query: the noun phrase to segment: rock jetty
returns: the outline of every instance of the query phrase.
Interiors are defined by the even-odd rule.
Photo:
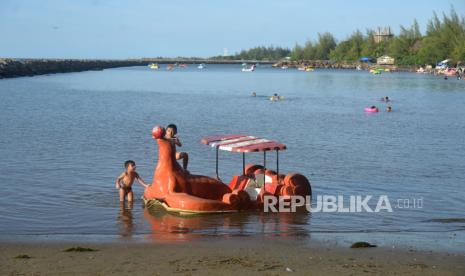
[[[148,63],[140,60],[85,60],[63,59],[0,59],[0,78],[8,78],[39,75],[55,73],[59,73],[76,72],[92,70],[101,70],[109,68],[132,66],[143,65]]]

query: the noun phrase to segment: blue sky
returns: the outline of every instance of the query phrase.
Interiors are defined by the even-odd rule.
[[[440,15],[444,12],[449,13],[452,5],[460,16],[465,14],[465,0],[392,0],[388,1],[292,0],[247,0],[226,1],[214,0],[163,0],[0,0],[0,57],[63,58],[129,58],[165,56],[196,56],[205,57],[222,54],[225,47],[231,53],[259,45],[270,45],[292,47],[296,43],[303,43],[308,39],[315,39],[318,32],[332,32],[338,40],[344,39],[356,29],[364,30],[381,26],[391,26],[394,32],[398,32],[400,25],[410,26],[416,17],[423,32],[434,11]]]

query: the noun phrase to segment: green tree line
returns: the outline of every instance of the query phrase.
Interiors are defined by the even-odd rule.
[[[375,43],[373,30],[367,30],[365,35],[357,30],[348,38],[337,45],[330,53],[330,59],[337,61],[355,61],[363,56],[372,57],[378,57],[385,54],[395,58],[397,64],[402,65],[429,64],[435,64],[439,61],[446,59],[451,59],[452,63],[465,62],[465,19],[452,10],[449,15],[443,14],[441,20],[435,13],[434,16],[428,23],[425,35],[421,34],[418,23],[415,19],[413,23],[410,27],[401,26],[399,34],[386,41],[379,43]]]
[[[424,35],[420,32],[419,23],[415,19],[410,27],[401,26],[399,34],[392,37],[386,41],[375,43],[375,30],[369,29],[363,34],[359,29],[352,33],[348,38],[338,42],[331,33],[318,34],[316,41],[309,40],[303,45],[296,44],[292,50],[280,47],[256,47],[248,50],[244,50],[235,55],[226,58],[231,59],[278,60],[288,56],[293,60],[327,60],[349,62],[357,61],[362,57],[378,57],[382,55],[388,55],[394,58],[398,65],[411,65],[436,64],[439,60],[450,59],[452,63],[465,62],[465,20],[463,16],[459,16],[453,8],[448,15],[444,13],[440,19],[436,13],[429,21]]]
[[[218,56],[212,58],[214,59],[238,60],[276,60],[284,58],[290,54],[291,50],[287,48],[270,46],[271,47],[259,46],[260,47],[255,47],[247,50],[243,50],[237,54],[229,56]]]

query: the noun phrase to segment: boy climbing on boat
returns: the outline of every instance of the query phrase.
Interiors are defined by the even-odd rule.
[[[182,145],[178,137],[177,136],[177,126],[174,124],[169,124],[166,128],[166,130],[165,139],[169,140],[176,153],[176,160],[178,160],[182,159],[184,161],[182,162],[184,171],[188,173],[187,167],[188,165],[188,154],[185,152],[177,152],[176,150],[176,146],[177,146],[181,147]]]
[[[119,191],[120,202],[124,202],[127,196],[127,201],[131,203],[133,200],[133,196],[132,185],[136,179],[144,188],[150,187],[143,180],[136,171],[136,166],[135,162],[131,160],[127,160],[124,164],[126,171],[120,174],[116,180],[115,184],[115,188],[120,190]]]

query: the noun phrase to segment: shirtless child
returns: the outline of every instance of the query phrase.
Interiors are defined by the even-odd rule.
[[[166,127],[166,130],[165,139],[169,140],[171,144],[174,148],[176,150],[176,146],[177,146],[181,147],[182,145],[178,137],[176,136],[177,132],[177,127],[175,124],[171,124]],[[176,151],[176,160],[178,160],[182,159],[183,161],[183,169],[188,173],[187,169],[188,163],[188,154],[185,152],[178,152]]]
[[[136,171],[136,165],[134,161],[128,159],[124,164],[126,171],[119,175],[115,183],[115,188],[120,190],[119,191],[120,202],[124,202],[126,196],[129,203],[133,202],[133,196],[132,185],[135,179],[140,184],[146,188],[149,187],[143,180]]]

